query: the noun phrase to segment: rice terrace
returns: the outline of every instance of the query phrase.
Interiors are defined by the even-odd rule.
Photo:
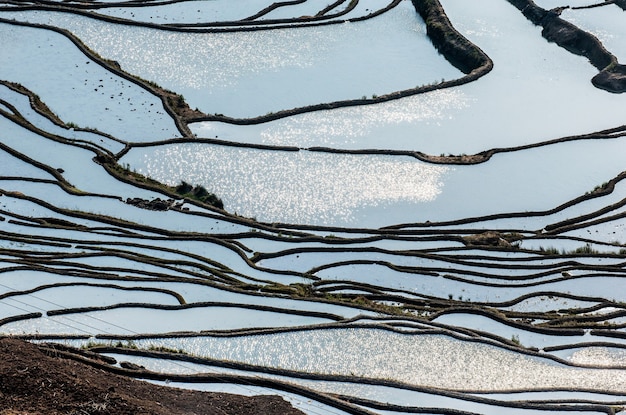
[[[626,1],[620,0],[217,0],[0,1],[0,343],[3,365],[14,359],[18,369],[0,369],[0,414],[231,413],[515,415],[626,414]],[[8,378],[26,381],[38,359],[55,358],[54,362],[85,365],[116,378],[119,386],[100,386],[79,409],[28,407],[35,386],[9,387]],[[153,406],[120,410],[122,383],[138,378],[160,388],[144,392]],[[188,390],[211,392],[211,409],[157,409],[174,394],[192,393]],[[241,401],[217,401],[221,393],[265,399],[258,410]],[[3,350],[16,343],[23,349],[5,357]],[[83,371],[72,369],[77,385]]]

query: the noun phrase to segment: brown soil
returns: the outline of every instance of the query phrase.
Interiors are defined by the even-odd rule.
[[[106,372],[73,360],[51,355],[46,349],[30,343],[10,338],[1,338],[0,343],[0,415],[110,415],[150,414],[159,415],[185,414],[220,415],[230,414],[247,415],[253,414],[276,415],[304,415],[278,396],[266,396],[247,397],[229,394],[192,391],[156,385]]]

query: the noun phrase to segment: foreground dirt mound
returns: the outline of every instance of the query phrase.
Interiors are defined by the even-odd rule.
[[[263,396],[249,397],[220,393],[199,392],[159,386],[109,373],[72,360],[46,355],[37,345],[9,338],[0,338],[0,415],[60,415],[149,414],[162,415],[183,414],[222,415],[227,414],[304,415],[278,396]]]

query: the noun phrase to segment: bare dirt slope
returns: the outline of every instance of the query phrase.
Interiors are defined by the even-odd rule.
[[[160,386],[109,373],[73,360],[47,354],[37,345],[10,338],[0,338],[0,415],[75,415],[146,414],[163,415],[182,414],[223,415],[227,414],[248,415],[253,414],[276,415],[304,415],[278,396],[267,396],[247,397],[229,394],[192,391]]]

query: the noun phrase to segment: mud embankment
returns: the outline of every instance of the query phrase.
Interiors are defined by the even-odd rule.
[[[491,60],[483,51],[460,34],[452,25],[438,0],[412,0],[414,6],[426,24],[427,30],[427,34],[438,51],[453,65],[464,73],[469,74],[474,71],[478,71],[482,73],[488,72],[492,68],[493,64]]]
[[[601,72],[592,78],[591,82],[596,87],[614,93],[626,92],[626,66],[620,64],[615,56],[607,50],[596,37],[559,17],[560,10],[546,10],[538,6],[531,0],[507,0],[521,11],[524,16],[534,24],[543,27],[542,36],[549,41],[557,44],[572,53],[588,58],[591,64]]]

